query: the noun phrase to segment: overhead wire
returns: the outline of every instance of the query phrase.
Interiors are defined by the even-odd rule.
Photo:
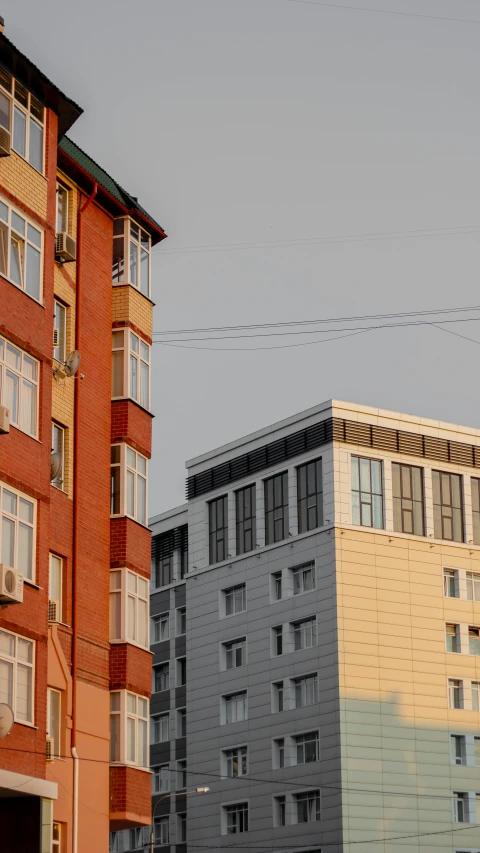
[[[372,13],[422,19],[435,20],[472,24],[480,24],[480,20],[476,19],[465,19],[456,17],[432,15],[421,13],[406,12],[368,7],[360,7],[343,4],[324,2],[321,0],[287,0],[287,2],[306,5],[310,5],[328,8],[351,11]]]

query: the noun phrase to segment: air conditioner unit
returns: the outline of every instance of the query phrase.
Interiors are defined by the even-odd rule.
[[[55,753],[55,743],[53,737],[46,737],[46,762],[50,763],[54,761]]]
[[[48,607],[48,623],[56,623],[60,621],[59,617],[60,609],[59,602],[55,600],[49,600]]]
[[[76,241],[66,232],[61,232],[56,235],[55,246],[55,259],[65,262],[71,262],[76,260]]]
[[[23,588],[24,580],[23,575],[6,564],[0,563],[0,602],[8,603],[17,602],[23,602]]]
[[[10,429],[9,410],[4,406],[0,405],[0,434],[4,434],[8,433]]]
[[[3,127],[0,127],[0,157],[10,156],[11,151],[11,136],[9,131]]]

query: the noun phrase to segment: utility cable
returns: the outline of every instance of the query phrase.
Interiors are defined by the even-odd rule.
[[[480,20],[476,19],[466,19],[451,17],[424,14],[420,13],[413,13],[382,9],[367,7],[361,7],[325,2],[319,2],[319,0],[288,0],[288,2],[300,4],[311,5],[328,8],[336,9],[380,14],[424,19],[473,24],[480,24]]]

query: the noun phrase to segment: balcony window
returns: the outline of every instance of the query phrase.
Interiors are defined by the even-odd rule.
[[[44,108],[40,103],[29,91],[2,68],[0,72],[0,125],[11,133],[12,147],[20,156],[26,160],[39,172],[43,174],[44,164],[44,132],[45,112]]]
[[[43,253],[43,233],[27,219],[24,214],[20,214],[4,202],[0,200],[0,273],[38,302],[41,298],[41,280]]]
[[[149,767],[148,744],[148,699],[124,690],[110,693],[110,761],[114,763],[129,764],[144,767]]]
[[[150,235],[135,222],[128,218],[119,218],[114,220],[113,237],[112,282],[116,284],[130,284],[136,288],[145,296],[150,298],[150,260],[151,242]]]
[[[140,337],[128,329],[122,329],[112,331],[112,399],[130,398],[144,408],[148,410],[150,406],[150,346]]]
[[[56,362],[63,364],[66,360],[66,329],[67,307],[57,300],[54,300],[54,338],[53,356]]]
[[[127,642],[148,649],[149,645],[148,629],[149,621],[149,596],[148,581],[139,575],[124,568],[110,571],[110,642]]]
[[[111,446],[111,516],[128,516],[143,525],[147,525],[147,459],[125,443]]]

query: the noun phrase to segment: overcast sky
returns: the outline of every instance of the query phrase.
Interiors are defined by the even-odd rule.
[[[86,111],[71,131],[71,137],[133,194],[165,228],[169,237],[153,255],[154,331],[407,311],[479,304],[479,234],[295,246],[172,252],[189,247],[480,225],[479,24],[334,9],[286,0],[72,0],[2,0],[7,36]],[[479,426],[479,346],[428,327],[377,331],[328,344],[250,352],[201,351],[153,345],[153,457],[150,467],[150,516],[184,501],[184,460],[331,397]],[[472,0],[344,0],[387,10],[480,20],[480,2]],[[293,337],[255,340],[235,345],[262,346],[299,342]],[[480,340],[478,322],[448,327]],[[234,346],[221,340],[203,346]]]

